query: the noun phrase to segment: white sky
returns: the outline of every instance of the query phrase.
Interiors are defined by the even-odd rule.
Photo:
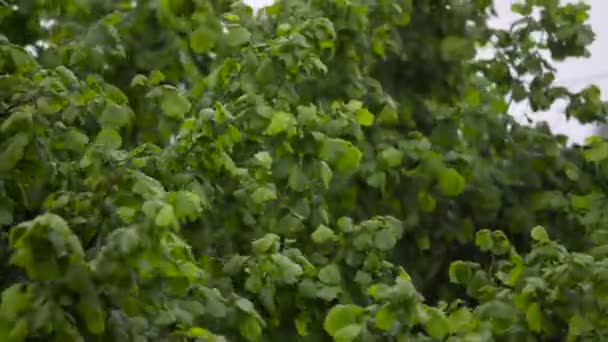
[[[602,90],[603,99],[608,99],[608,21],[605,16],[608,11],[608,0],[585,0],[591,7],[590,21],[597,38],[590,49],[592,56],[588,59],[573,59],[567,60],[557,65],[556,81],[561,85],[574,89],[580,88],[592,83],[597,84]],[[573,142],[582,143],[585,138],[596,133],[596,127],[589,125],[582,125],[575,120],[567,121],[563,113],[563,106],[556,105],[549,112],[534,114],[534,120],[547,120],[553,132],[568,135]],[[499,16],[492,21],[492,25],[506,26],[518,17],[510,11],[510,5],[515,0],[493,0]],[[255,9],[270,5],[274,0],[243,0]],[[530,111],[523,107],[515,109],[514,115],[519,118],[522,113]]]

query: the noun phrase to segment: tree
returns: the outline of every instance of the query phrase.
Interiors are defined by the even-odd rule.
[[[607,108],[595,86],[576,92],[554,85],[552,60],[586,56],[594,36],[587,23],[587,4],[561,4],[556,0],[527,0],[512,7],[525,16],[506,30],[489,28],[487,22],[492,13],[491,0],[280,0],[257,15],[240,2],[221,0],[77,0],[63,1],[0,1],[0,214],[1,273],[0,341],[281,341],[285,340],[320,341],[602,341],[608,338],[608,218],[603,214],[607,202],[608,141],[595,137],[585,146],[569,146],[565,137],[552,135],[545,126],[531,127],[518,124],[506,113],[512,102],[528,101],[534,110],[545,109],[559,99],[570,103],[565,114],[582,122],[605,122]],[[494,49],[492,59],[475,58],[478,46]]]

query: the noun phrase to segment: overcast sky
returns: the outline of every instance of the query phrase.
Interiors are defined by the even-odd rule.
[[[596,39],[590,50],[592,56],[588,59],[575,59],[567,60],[557,65],[557,82],[572,89],[580,88],[592,83],[596,84],[602,88],[603,99],[608,99],[608,20],[606,16],[608,12],[608,0],[586,0],[591,6],[590,22],[596,34]],[[557,105],[548,112],[534,114],[535,119],[548,121],[554,133],[567,134],[573,142],[580,143],[587,137],[593,134],[597,130],[591,125],[584,126],[575,121],[567,121],[562,113],[563,107]],[[518,17],[510,11],[510,6],[513,0],[494,0],[495,6],[500,16],[491,21],[493,25],[506,26]],[[274,0],[243,0],[254,8],[259,8],[271,4]],[[515,109],[520,113],[527,112],[526,108]]]

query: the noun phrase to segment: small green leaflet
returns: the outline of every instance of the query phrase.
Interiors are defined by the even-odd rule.
[[[330,167],[323,161],[321,161],[319,165],[319,170],[320,176],[326,189],[329,188],[330,183],[333,177],[333,173]]]
[[[17,164],[24,156],[25,147],[26,148],[30,141],[29,134],[23,133],[18,133],[18,134],[10,138],[6,143],[2,145],[3,149],[0,153],[0,171],[7,171],[13,169]]]
[[[122,139],[119,133],[115,129],[111,128],[105,128],[100,131],[95,140],[95,144],[100,145],[104,147],[109,150],[115,150],[120,148],[122,144]]]
[[[117,104],[112,102],[108,102],[101,113],[100,122],[103,127],[118,129],[128,124],[131,120],[134,115],[132,111],[129,107]]]
[[[298,280],[298,278],[302,275],[303,271],[302,267],[287,257],[281,254],[274,254],[270,257],[276,265],[278,269],[280,277],[280,282],[284,284],[295,284]]]
[[[175,214],[172,206],[168,205],[164,205],[158,213],[155,219],[155,223],[159,226],[163,227],[167,227],[171,225],[175,222]]]
[[[483,229],[479,231],[476,234],[475,244],[479,247],[481,251],[486,252],[490,251],[493,249],[494,245],[494,241],[492,237],[492,232],[487,229]]]
[[[337,330],[333,336],[336,342],[349,342],[353,341],[360,335],[362,328],[360,324],[352,324]]]
[[[532,229],[531,233],[531,237],[536,241],[542,243],[546,243],[550,242],[550,239],[544,227],[540,226],[537,226]]]
[[[387,165],[389,167],[395,167],[399,166],[402,162],[404,156],[403,152],[393,147],[391,147],[384,150],[380,153],[380,159],[384,161]]]
[[[374,246],[380,250],[387,251],[393,248],[397,241],[396,237],[390,229],[383,229],[375,233],[374,238]]]
[[[439,340],[443,340],[444,338],[450,331],[449,323],[444,313],[438,309],[431,307],[427,307],[426,313],[429,315],[429,320],[425,324],[425,329],[430,336],[434,338]]]
[[[391,308],[387,307],[384,307],[379,310],[378,311],[375,316],[375,323],[376,327],[382,330],[387,331],[391,329],[395,320],[395,315]]]
[[[294,165],[289,175],[288,182],[289,187],[295,191],[301,192],[305,190],[309,184],[309,180],[307,176],[302,169],[298,165]]]
[[[228,46],[232,47],[236,47],[242,45],[250,41],[251,34],[246,28],[242,27],[232,27],[234,28],[229,28],[228,32],[224,38]]]
[[[262,328],[259,322],[255,317],[251,316],[247,316],[239,322],[239,327],[241,335],[249,341],[258,341],[262,333]]]
[[[170,199],[174,202],[175,213],[177,220],[182,220],[187,219],[194,220],[199,217],[202,211],[202,203],[200,198],[197,194],[187,191],[180,191],[169,195]]]
[[[463,192],[465,187],[465,180],[456,169],[451,168],[447,168],[440,172],[439,179],[439,188],[442,194],[446,196],[457,196]]]
[[[369,110],[362,108],[364,109],[359,109],[356,113],[356,118],[358,123],[363,126],[369,126],[373,125],[375,119],[374,115],[369,112]]]
[[[436,201],[428,192],[422,191],[417,193],[417,200],[419,208],[424,212],[425,212],[429,213],[434,211],[436,207]]]
[[[199,26],[190,36],[190,45],[194,52],[201,54],[209,52],[215,46],[217,38],[217,32],[213,30],[206,26]]]
[[[322,225],[320,225],[311,235],[311,237],[314,242],[318,244],[322,244],[335,239],[336,237],[335,233],[331,229],[326,226]]]
[[[328,285],[336,285],[340,284],[341,280],[342,280],[339,266],[333,263],[328,265],[327,265],[320,269],[318,275],[320,281]]]
[[[271,136],[279,134],[285,132],[293,132],[297,122],[293,115],[291,113],[283,112],[275,112],[272,116],[271,120],[264,133]]]
[[[73,129],[64,133],[63,137],[63,143],[64,143],[63,147],[67,150],[78,152],[82,152],[85,148],[89,141],[88,136],[77,130]]]
[[[363,313],[363,308],[356,305],[348,304],[346,305],[342,304],[338,304],[330,309],[324,321],[323,325],[326,332],[331,336],[335,337],[337,332],[341,329],[348,326],[358,323],[359,318]]]
[[[254,155],[254,159],[258,165],[262,166],[266,169],[270,169],[272,165],[273,160],[269,152],[267,151],[263,151],[259,152]]]
[[[592,162],[599,162],[604,160],[608,158],[608,142],[603,141],[599,142],[596,142],[593,146],[588,149],[584,150],[584,156],[587,161]]]
[[[277,234],[270,233],[259,239],[252,242],[252,247],[253,251],[257,254],[261,254],[270,252],[274,252],[278,251],[280,243],[280,238]]]
[[[162,96],[161,101],[161,108],[167,117],[179,119],[183,118],[185,114],[189,112],[191,108],[191,104],[189,100],[181,94],[175,89],[166,89]]]
[[[268,201],[277,199],[276,188],[273,184],[268,184],[266,185],[258,188],[252,193],[251,197],[255,204],[262,204]]]
[[[352,171],[357,168],[362,157],[362,152],[350,142],[342,139],[334,138],[326,138],[322,145],[321,152],[321,156],[324,160],[336,165],[337,170],[343,173],[347,173]]]
[[[541,332],[542,328],[542,321],[543,317],[541,309],[538,303],[534,303],[526,310],[526,319],[529,327],[532,331],[537,332]]]

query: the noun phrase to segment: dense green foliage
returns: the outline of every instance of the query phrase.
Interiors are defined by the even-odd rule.
[[[608,141],[595,138],[586,146],[569,146],[565,137],[552,135],[546,127],[521,126],[506,113],[512,102],[528,101],[534,110],[546,109],[559,99],[569,102],[566,115],[584,122],[604,122],[608,109],[595,86],[576,92],[556,86],[550,60],[587,56],[592,37],[585,4],[560,5],[558,0],[528,0],[512,7],[525,16],[508,30],[489,28],[492,0],[281,0],[256,16],[242,3],[223,0],[0,0],[0,170],[0,341],[471,341],[608,341],[608,198]],[[475,58],[479,46],[495,49],[492,59]]]

